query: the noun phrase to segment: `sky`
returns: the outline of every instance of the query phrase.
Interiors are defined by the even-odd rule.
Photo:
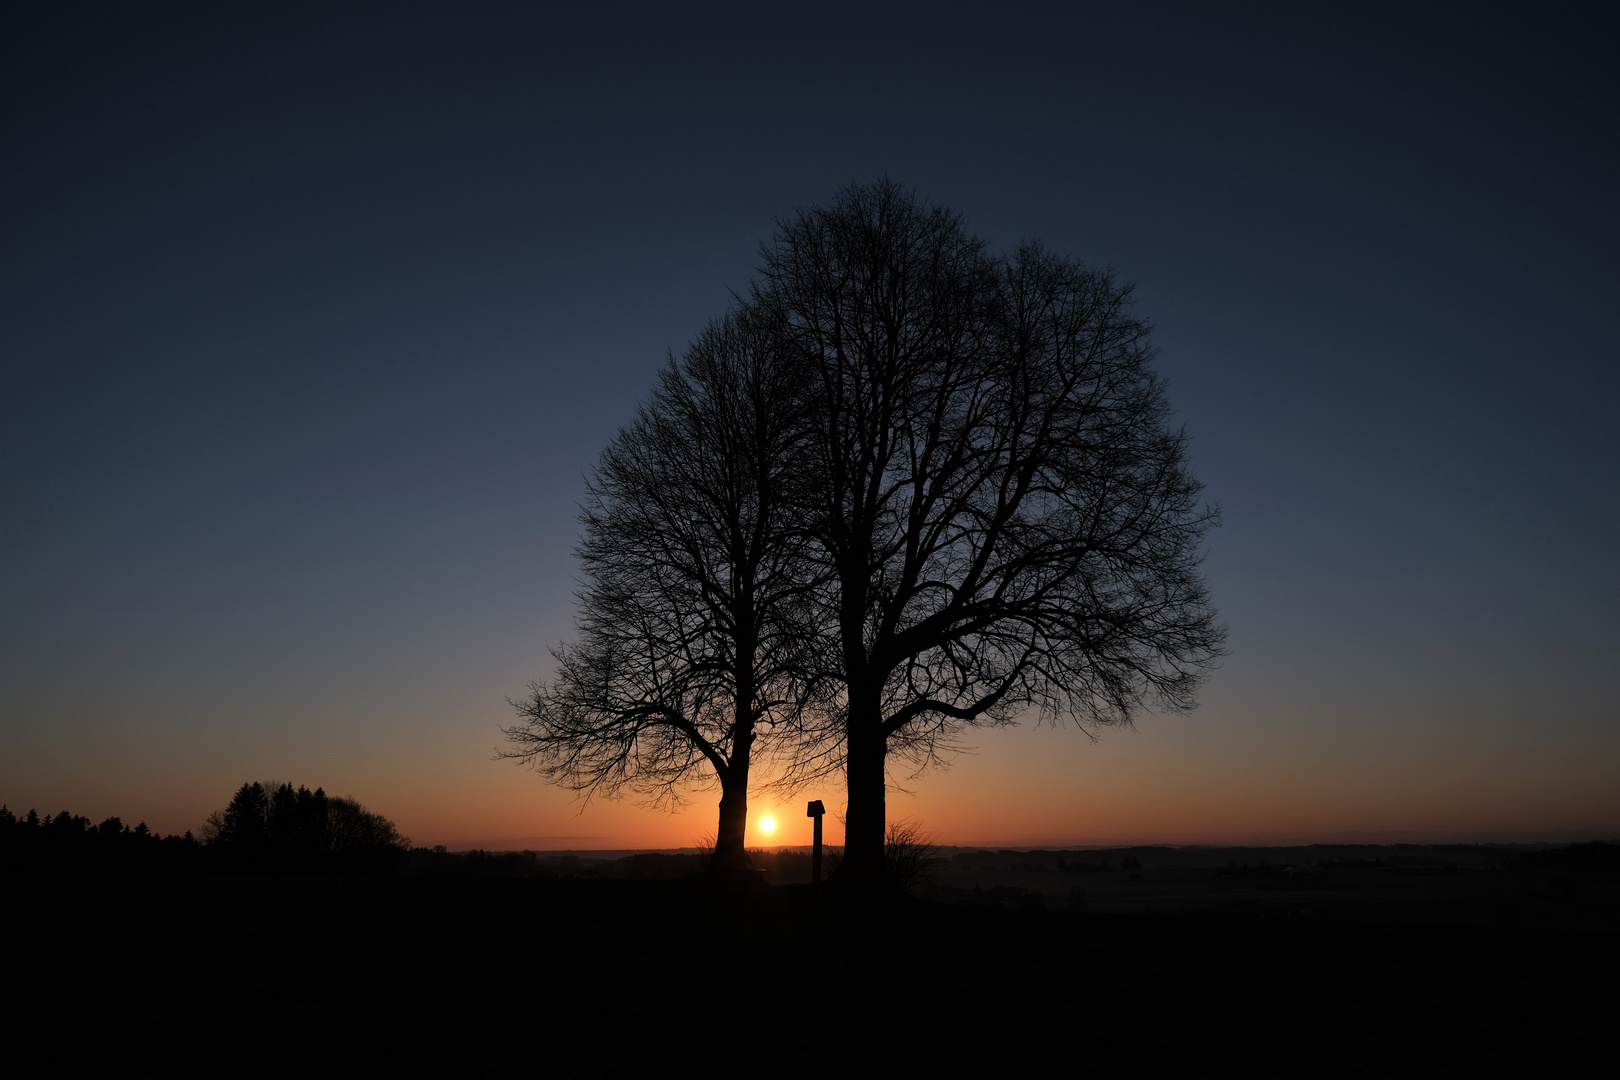
[[[981,731],[948,769],[897,781],[888,812],[947,843],[1019,845],[1578,839],[1620,836],[1620,459],[1612,414],[1620,381],[1620,20],[1605,6],[1081,4],[783,6],[341,4],[11,5],[0,24],[0,803],[148,823],[164,833],[194,829],[244,781],[274,777],[358,798],[420,844],[507,849],[678,848],[714,831],[716,791],[674,815],[572,795],[495,756],[519,698],[572,630],[578,502],[597,456],[649,391],[655,371],[746,288],[778,218],[883,176],[956,211],[997,249],[1031,238],[1134,282],[1197,474],[1223,515],[1204,566],[1231,648],[1190,714],[1143,714],[1130,729]],[[808,843],[804,799],[844,802],[834,784],[752,804],[783,824],[749,843]]]

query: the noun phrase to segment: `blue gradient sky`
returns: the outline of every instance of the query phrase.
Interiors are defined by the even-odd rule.
[[[421,843],[515,847],[676,846],[713,829],[712,796],[675,818],[606,803],[587,809],[493,755],[509,706],[570,628],[576,504],[588,469],[665,359],[745,286],[775,217],[885,174],[956,210],[997,245],[1033,237],[1135,280],[1199,474],[1226,517],[1210,543],[1208,575],[1233,648],[1194,713],[1087,737],[1030,727],[986,735],[953,769],[918,779],[889,805],[956,844],[1620,835],[1620,488],[1614,419],[1620,287],[1620,49],[1612,8],[1333,6],[816,7],[771,17],[744,6],[681,14],[653,6],[555,12],[537,7],[387,5],[216,8],[8,6],[0,19],[0,802],[192,829],[245,779],[276,776],[356,796]],[[782,840],[809,833],[795,801]]]

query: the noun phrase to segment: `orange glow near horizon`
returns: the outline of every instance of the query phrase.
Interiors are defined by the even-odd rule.
[[[1213,844],[1372,841],[1431,842],[1456,838],[1521,840],[1620,832],[1620,789],[1614,781],[1620,730],[1580,740],[1549,739],[1482,722],[1447,740],[1376,715],[1332,726],[1304,716],[1245,714],[1212,703],[1189,717],[1149,717],[1134,728],[1108,731],[1095,743],[1075,733],[1026,726],[974,732],[973,749],[945,769],[900,779],[887,798],[887,820],[913,822],[939,844],[967,846],[1105,846],[1123,843]],[[588,800],[489,755],[493,715],[467,717],[449,730],[426,724],[380,753],[374,741],[296,730],[281,742],[241,747],[224,728],[200,728],[182,748],[125,731],[106,736],[90,753],[62,754],[24,769],[22,755],[0,753],[0,798],[14,813],[69,811],[99,821],[113,814],[163,833],[194,831],[244,782],[272,775],[351,797],[392,820],[416,845],[493,850],[672,850],[699,848],[717,829],[718,791],[693,789],[674,813],[653,811],[633,798]],[[842,845],[842,778],[830,777],[790,798],[759,799],[748,834],[750,846],[806,846],[813,838],[804,800],[826,801],[825,843]]]

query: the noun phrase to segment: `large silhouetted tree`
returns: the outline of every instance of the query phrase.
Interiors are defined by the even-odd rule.
[[[783,732],[802,733],[807,650],[806,595],[815,568],[797,512],[802,505],[807,431],[802,367],[783,363],[781,329],[744,305],[703,332],[682,358],[664,369],[650,401],[604,453],[587,496],[580,556],[584,577],[574,640],[555,651],[556,673],[516,705],[522,722],[509,730],[507,755],[531,764],[548,779],[590,795],[635,791],[657,807],[677,807],[693,788],[720,787],[715,863],[722,867],[743,863],[749,786],[754,766],[775,742],[803,757],[804,740],[782,741]]]
[[[964,726],[1007,724],[1032,707],[1048,720],[1098,724],[1125,722],[1145,703],[1185,709],[1222,640],[1199,570],[1201,539],[1214,520],[1185,464],[1185,438],[1169,424],[1163,385],[1151,369],[1150,327],[1131,312],[1129,287],[1031,244],[994,258],[956,216],[886,182],[844,190],[831,204],[803,211],[781,224],[752,297],[808,374],[813,429],[803,469],[811,498],[804,515],[826,575],[820,621],[834,637],[848,787],[844,875],[869,882],[882,874],[887,771],[896,759],[917,770],[950,750]]]

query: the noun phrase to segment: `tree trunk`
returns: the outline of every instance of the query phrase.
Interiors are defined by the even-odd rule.
[[[745,838],[748,806],[746,774],[740,783],[728,769],[728,774],[722,780],[722,795],[719,805],[719,820],[712,866],[716,872],[728,872],[745,869],[750,864],[745,848]]]
[[[844,859],[838,875],[857,887],[874,888],[882,884],[884,876],[884,843],[886,820],[886,737],[883,733],[880,703],[877,693],[857,694],[852,690],[849,702],[847,757],[848,800],[846,810]]]
[[[748,789],[752,738],[750,734],[737,737],[729,766],[719,773],[722,792],[712,869],[720,874],[746,870],[750,864],[745,847],[748,806]]]

